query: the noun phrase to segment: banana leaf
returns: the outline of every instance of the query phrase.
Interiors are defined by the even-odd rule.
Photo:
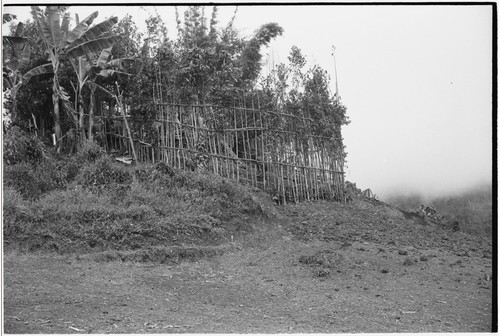
[[[70,13],[69,12],[65,12],[63,17],[61,27],[61,31],[64,32],[68,32],[69,30],[70,17]]]
[[[31,9],[32,16],[37,26],[40,36],[48,48],[54,47],[51,43],[52,39],[50,29],[45,20],[45,16],[41,10],[38,6],[31,6],[32,10]]]
[[[5,63],[5,67],[13,71],[13,72],[17,72],[19,68],[20,62],[18,58],[12,58],[6,62]]]
[[[85,56],[81,56],[77,58],[71,58],[69,59],[72,66],[77,76],[79,84],[82,85],[86,80],[88,72],[89,71],[91,67]]]
[[[52,65],[51,63],[47,63],[36,67],[30,70],[23,75],[22,79],[24,84],[28,83],[30,79],[34,76],[35,76],[52,73],[53,71]]]
[[[97,66],[101,68],[104,68],[108,60],[111,53],[112,47],[110,47],[102,50],[100,55],[97,61]]]
[[[77,25],[68,35],[65,48],[69,48],[66,46],[70,45],[87,31],[89,26],[91,25],[94,19],[98,16],[98,12],[96,11],[80,22]]]
[[[109,96],[114,98],[117,99],[117,97],[114,93],[99,85],[94,82],[88,82],[87,84],[92,90],[96,90],[97,89],[109,95]]]
[[[113,17],[106,20],[92,27],[86,31],[75,40],[66,47],[67,49],[71,49],[86,42],[88,42],[99,38],[103,34],[109,32],[112,27],[118,22],[118,17]]]
[[[20,56],[19,63],[19,70],[25,69],[29,64],[30,60],[31,52],[31,48],[29,44],[26,44]]]
[[[50,29],[52,45],[57,47],[60,43],[61,37],[61,25],[60,27],[61,14],[57,6],[48,6],[47,11],[47,22]]]
[[[65,46],[69,31],[70,15],[70,13],[68,12],[66,13],[65,13],[62,20],[61,29],[61,37],[59,45],[59,49],[60,47],[61,49]]]
[[[115,59],[110,61],[106,63],[106,68],[110,68],[117,69],[124,71],[125,71],[130,74],[136,74],[140,72],[142,64],[142,62],[140,59],[132,58],[122,58],[118,59]]]
[[[109,69],[104,69],[99,72],[98,75],[106,78],[110,77],[116,74],[121,74],[129,76],[133,76],[133,74],[122,71]]]
[[[5,36],[4,40],[10,41],[3,45],[11,48],[4,47],[3,50],[4,59],[3,64],[13,70],[18,70],[24,67],[26,67],[29,62],[29,59],[31,50],[29,45],[27,39],[22,38],[18,37],[13,37]]]
[[[119,42],[120,40],[118,36],[109,36],[86,42],[71,49],[67,50],[69,57],[76,57],[87,54],[95,54],[99,53],[104,49],[108,48]]]
[[[3,44],[6,45],[15,46],[13,45],[27,43],[28,41],[28,39],[24,37],[14,36],[3,36]]]
[[[18,36],[18,37],[22,36],[22,35],[24,28],[24,23],[21,22],[17,24],[16,30],[14,36]]]
[[[17,16],[13,14],[9,14],[5,13],[7,14],[3,14],[3,24],[7,23],[13,20],[17,19]]]

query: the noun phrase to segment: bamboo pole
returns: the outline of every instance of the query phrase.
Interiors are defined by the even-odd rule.
[[[276,190],[285,205],[288,199],[296,202],[304,200],[330,198],[343,194],[343,169],[340,158],[331,148],[336,147],[332,139],[311,133],[311,119],[306,117],[299,117],[280,112],[269,113],[261,109],[259,95],[256,93],[257,107],[253,99],[250,103],[251,108],[247,107],[246,97],[233,101],[232,107],[227,110],[227,119],[229,123],[221,129],[215,129],[215,124],[205,125],[197,119],[198,114],[203,120],[210,111],[214,117],[213,106],[208,104],[199,105],[161,104],[159,108],[160,131],[162,135],[159,147],[164,147],[160,152],[170,152],[177,160],[177,167],[185,167],[187,154],[198,150],[196,143],[204,139],[213,173],[250,183],[269,191]],[[186,119],[181,119],[176,123],[169,117],[170,113],[165,114],[165,108],[180,111],[185,109],[191,112],[186,114]],[[140,153],[155,161],[157,161],[156,148],[142,147]],[[278,116],[285,125],[284,129],[275,129],[274,121],[267,117],[273,115]],[[175,126],[180,130],[179,142],[175,145]],[[299,141],[297,128],[300,123],[304,131]],[[306,151],[306,140],[309,144]],[[241,106],[236,106],[238,100]]]
[[[127,131],[134,160],[137,162],[137,155],[135,149],[134,144],[131,133],[125,113],[123,104],[121,100],[122,98],[122,94],[120,91],[118,83],[119,82],[115,82],[117,90],[117,95],[115,95],[116,100],[119,106],[119,108],[123,117],[124,123]]]
[[[237,131],[236,133],[236,139],[235,143],[236,147],[236,154],[239,158],[239,135]],[[235,128],[236,130],[237,126],[236,110],[233,106],[232,112],[233,110],[233,116]],[[239,182],[240,176],[239,165],[236,163],[236,178]],[[234,164],[234,161],[233,162]]]

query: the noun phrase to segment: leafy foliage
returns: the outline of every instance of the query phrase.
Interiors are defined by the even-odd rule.
[[[261,64],[260,62],[262,58],[260,51],[261,47],[265,46],[274,38],[283,34],[283,29],[276,23],[269,23],[260,27],[255,34],[255,36],[247,42],[242,52],[241,61],[242,70],[241,81],[246,82],[253,82],[259,76],[261,68]]]
[[[38,190],[38,197],[31,197],[36,190],[27,190],[8,184],[4,190],[10,198],[4,209],[4,237],[6,242],[19,242],[21,246],[42,245],[53,251],[54,243],[59,252],[101,250],[105,249],[128,250],[143,247],[189,243],[220,244],[241,230],[250,230],[249,217],[255,220],[267,214],[253,192],[237,183],[214,176],[173,170],[163,163],[130,167],[119,164],[105,155],[92,163],[87,161],[75,180],[65,188],[54,188],[49,191]],[[25,165],[24,169],[18,169],[18,175],[23,174],[24,187],[28,188],[36,185],[33,167]],[[82,153],[73,157],[74,163],[87,157]],[[234,224],[242,222],[244,217],[245,227]]]
[[[118,184],[129,184],[132,180],[132,175],[122,166],[117,163],[111,158],[107,156],[105,156],[98,159],[93,163],[85,166],[78,175],[77,180],[80,185],[89,189],[98,191],[109,185]]]
[[[66,181],[64,173],[59,164],[45,160],[37,165],[32,165],[25,163],[4,166],[4,185],[17,191],[26,199],[34,200],[51,191],[57,189],[63,189],[66,185]]]
[[[5,165],[12,165],[21,163],[34,164],[41,162],[44,158],[44,152],[45,150],[41,142],[34,136],[25,132],[15,125],[6,133],[4,133],[3,146],[3,160]]]
[[[98,37],[118,20],[116,17],[111,18],[102,23],[92,27],[89,27],[98,14],[96,11],[83,20],[77,23],[76,27],[69,31],[69,23],[70,17],[69,13],[65,12],[66,7],[48,6],[44,12],[38,6],[32,6],[32,15],[37,27],[39,35],[48,53],[50,62],[54,73],[53,80],[53,96],[52,96],[54,112],[54,129],[57,142],[61,139],[62,135],[59,108],[59,101],[62,100],[65,108],[73,117],[76,125],[77,121],[76,116],[71,114],[73,111],[69,100],[69,96],[59,82],[59,70],[61,62],[65,56],[72,57],[86,56],[90,60],[89,54],[98,52],[103,49],[111,46],[119,40],[114,36]],[[62,144],[58,142],[58,149]]]

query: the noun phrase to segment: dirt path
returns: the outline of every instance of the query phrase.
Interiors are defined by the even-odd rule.
[[[312,221],[311,213],[304,214],[301,207],[290,207],[288,215],[294,215],[293,224],[273,232],[278,237],[259,244],[236,243],[232,251],[213,258],[175,265],[122,262],[95,262],[92,256],[23,255],[11,251],[4,256],[4,332],[9,333],[291,333],[314,332],[318,333],[403,332],[486,332],[491,330],[492,308],[491,256],[471,243],[472,252],[464,254],[450,247],[406,243],[403,238],[394,241],[395,230],[369,241],[363,238],[364,224],[360,222],[357,235],[350,238],[348,228],[331,219],[343,218],[340,212],[334,210],[317,207],[315,223],[322,227],[321,236],[314,237],[300,228],[304,221]],[[336,240],[328,227],[336,227]],[[446,237],[445,242],[453,242],[453,237]],[[457,241],[463,240],[457,232]],[[382,234],[379,226],[375,232]]]

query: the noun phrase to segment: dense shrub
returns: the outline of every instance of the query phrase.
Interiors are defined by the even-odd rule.
[[[87,188],[91,188],[95,190],[104,189],[106,186],[116,184],[131,184],[133,176],[127,168],[116,162],[112,158],[104,155],[93,163],[86,164],[79,173],[76,179],[79,185]]]
[[[20,192],[12,188],[7,187],[3,189],[3,215],[11,215],[17,213],[21,209],[26,209],[26,202]]]
[[[76,161],[81,163],[90,162],[94,162],[106,154],[105,150],[96,143],[91,141],[84,141],[82,145],[79,147],[75,156]]]
[[[14,236],[22,230],[22,223],[27,221],[27,219],[31,217],[30,214],[29,203],[24,200],[20,192],[14,189],[8,187],[3,189],[3,230],[4,236]]]
[[[173,168],[162,162],[160,162],[153,165],[141,165],[136,167],[134,171],[134,176],[138,182],[142,183],[149,188],[156,189],[170,188],[174,186],[175,182],[174,178],[177,174]]]
[[[10,200],[6,205],[4,235],[9,243],[21,244],[29,249],[33,247],[55,251],[80,251],[112,249],[116,250],[133,249],[159,245],[195,244],[210,245],[222,243],[241,230],[251,230],[252,225],[248,223],[249,218],[258,219],[264,212],[250,189],[235,182],[207,173],[174,170],[164,163],[130,166],[119,163],[109,156],[101,155],[93,163],[91,157],[74,155],[58,161],[42,161],[39,165],[20,164],[7,166],[5,177]]]
[[[16,190],[26,199],[36,199],[45,193],[57,189],[65,188],[68,182],[66,174],[58,162],[44,160],[36,165],[31,165],[27,163],[21,163],[10,165],[6,165],[4,169],[4,185],[12,188]]]
[[[19,163],[12,165],[6,165],[4,168],[4,187],[9,187],[15,190],[19,193],[26,198],[34,198],[38,197],[41,193],[35,179],[33,168],[31,165],[24,163]]]
[[[15,126],[8,130],[8,132],[4,133],[3,142],[3,156],[4,164],[11,165],[21,163],[37,163],[43,160],[45,155],[44,154],[45,149],[41,141],[36,137],[23,131],[19,127]]]

